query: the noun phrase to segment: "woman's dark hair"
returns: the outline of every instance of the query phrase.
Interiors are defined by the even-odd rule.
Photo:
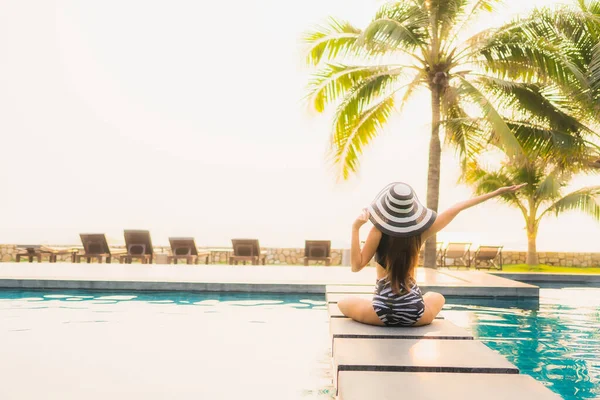
[[[420,235],[404,237],[395,237],[389,236],[386,251],[384,258],[387,274],[387,278],[390,283],[394,293],[399,294],[402,286],[406,291],[411,289],[413,282],[413,272],[418,263],[420,249],[422,244]]]

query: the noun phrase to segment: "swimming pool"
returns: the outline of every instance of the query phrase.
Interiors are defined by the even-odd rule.
[[[175,398],[180,399],[195,398],[228,399],[238,397],[268,399],[334,399],[331,383],[327,313],[323,295],[295,295],[192,293],[103,293],[65,290],[52,292],[0,290],[0,376],[4,377],[0,390],[0,398],[38,399],[43,398],[78,399],[135,398],[154,399]],[[566,399],[587,399],[600,397],[600,288],[568,286],[541,288],[539,301],[460,299],[450,298],[444,309],[446,318],[469,330],[487,345],[504,355],[524,372],[533,376]]]
[[[556,285],[552,287],[546,286],[541,289],[539,302],[523,301],[518,302],[469,299],[449,299],[444,311],[447,319],[470,330],[474,336],[503,355],[520,368],[521,372],[532,376],[566,399],[588,399],[600,397],[600,288],[570,285],[563,287]]]
[[[329,355],[328,318],[323,296],[309,295],[156,293],[109,293],[65,291],[42,292],[2,290],[0,294],[0,353],[1,399],[107,399],[114,398],[147,399],[230,399],[235,398],[278,399],[332,399],[334,395],[331,386],[331,367]]]

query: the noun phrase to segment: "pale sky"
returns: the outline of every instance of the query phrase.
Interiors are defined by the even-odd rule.
[[[99,1],[5,0],[0,2],[0,111],[0,182],[4,195],[0,197],[0,243],[32,243],[77,244],[79,232],[105,232],[113,243],[122,242],[122,229],[150,229],[155,244],[166,244],[169,236],[195,236],[198,245],[227,245],[233,237],[256,237],[263,246],[302,247],[305,239],[331,239],[335,247],[348,247],[353,219],[384,185],[392,181],[408,181],[425,201],[429,119],[429,102],[423,95],[412,103],[364,153],[360,175],[338,185],[325,160],[332,114],[315,115],[302,102],[311,70],[305,64],[299,39],[302,33],[332,14],[363,27],[381,2],[365,0],[244,1],[140,0]],[[493,201],[463,213],[440,236],[441,240],[462,240],[524,250],[526,241],[521,215],[506,206]],[[574,214],[543,221],[538,243],[539,250],[600,251],[600,226],[586,217]],[[453,150],[446,150],[442,162],[441,209],[472,195],[470,189],[456,184],[459,172]],[[502,19],[535,6],[555,1],[510,0],[496,17]],[[578,179],[574,187],[597,182],[598,177]]]

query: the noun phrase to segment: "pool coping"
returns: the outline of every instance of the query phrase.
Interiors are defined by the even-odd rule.
[[[178,291],[201,292],[238,292],[316,294],[326,294],[328,286],[332,285],[361,293],[372,293],[374,280],[373,270],[366,270],[351,274],[348,267],[287,266],[283,267],[263,266],[206,266],[119,264],[97,264],[1,263],[0,268],[0,288],[11,289],[67,289],[121,291]],[[436,291],[448,296],[494,298],[535,298],[539,296],[539,287],[476,271],[467,272],[455,271],[420,270],[417,274],[420,287],[425,291]]]
[[[216,292],[281,293],[300,294],[304,293],[313,294],[325,294],[326,284],[304,284],[258,283],[227,283],[205,282],[174,282],[156,281],[152,282],[136,281],[77,280],[66,280],[62,279],[52,280],[26,279],[0,279],[0,289],[66,289],[120,291],[149,291]]]
[[[189,282],[167,281],[133,281],[99,280],[51,279],[16,279],[0,279],[0,289],[66,289],[89,290],[124,291],[171,291],[194,292],[237,292],[315,294],[326,294],[329,284],[293,283],[248,283],[226,282]],[[515,299],[538,298],[539,294],[539,287],[527,288],[493,287],[483,286],[461,286],[421,285],[423,291],[436,291],[448,297],[493,298],[506,298]],[[370,286],[365,292],[357,293],[348,293],[346,295],[372,293]]]
[[[506,272],[495,271],[488,274],[508,279],[524,282],[537,282],[560,283],[600,283],[600,274],[551,273],[543,272]]]

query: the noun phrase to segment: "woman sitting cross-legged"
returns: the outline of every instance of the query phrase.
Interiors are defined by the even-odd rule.
[[[416,282],[415,271],[422,243],[445,227],[462,211],[501,194],[515,192],[524,185],[505,187],[490,193],[461,202],[439,214],[423,206],[410,186],[403,183],[393,183],[388,185],[380,192],[372,203],[355,221],[352,228],[351,261],[352,272],[357,272],[366,266],[374,256],[376,263],[377,280],[373,299],[347,298],[341,300],[338,305],[344,315],[362,323],[385,326],[418,326],[430,324],[443,307],[445,300],[441,293],[429,292],[423,295]],[[374,224],[361,251],[359,242],[359,229],[368,219]]]

